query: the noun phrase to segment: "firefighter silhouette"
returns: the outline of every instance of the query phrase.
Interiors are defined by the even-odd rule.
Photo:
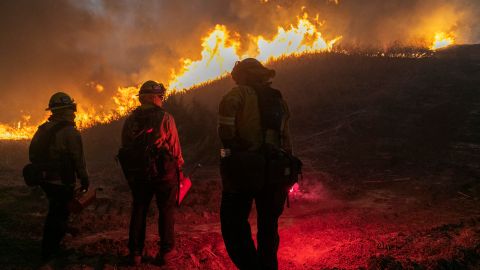
[[[158,254],[155,261],[159,264],[163,264],[176,257],[174,226],[174,210],[179,179],[182,175],[181,169],[184,162],[181,151],[177,130],[173,116],[163,110],[162,106],[166,91],[163,85],[154,81],[147,81],[141,87],[139,93],[140,106],[135,109],[127,118],[124,124],[122,132],[122,147],[119,152],[119,159],[130,186],[133,199],[130,224],[128,245],[131,263],[135,265],[141,264],[145,238],[146,220],[151,200],[155,195],[157,206],[159,211],[158,230],[160,237]]]
[[[76,129],[74,120],[75,118],[76,104],[70,96],[62,92],[57,92],[50,99],[48,109],[52,113],[47,122],[40,126],[33,137],[29,149],[29,159],[36,167],[45,178],[39,183],[46,194],[49,202],[49,208],[44,227],[42,242],[42,263],[46,263],[61,252],[60,243],[67,230],[67,223],[70,213],[68,206],[74,195],[74,191],[76,182],[76,178],[80,178],[81,190],[85,193],[89,187],[89,180],[84,155],[80,132]]]
[[[221,205],[221,230],[227,251],[234,264],[240,269],[278,269],[277,252],[279,246],[278,219],[282,213],[288,191],[287,187],[281,183],[267,178],[267,165],[270,164],[266,149],[274,149],[291,152],[291,147],[288,123],[289,114],[287,105],[278,90],[271,88],[271,80],[275,74],[274,70],[268,69],[255,59],[248,58],[237,63],[231,73],[232,77],[237,85],[224,96],[219,106],[218,125],[218,133],[223,145],[220,164],[223,187]],[[255,247],[248,219],[252,206],[254,200],[257,212],[257,247]],[[260,102],[261,97],[266,102]]]

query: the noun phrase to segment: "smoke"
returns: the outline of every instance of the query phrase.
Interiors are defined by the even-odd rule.
[[[428,42],[431,34],[440,31],[454,33],[459,43],[475,43],[480,41],[480,28],[477,22],[480,14],[480,2],[467,0],[391,0],[387,1],[377,0],[362,1],[346,0],[341,0],[337,6],[326,13],[326,20],[330,26],[340,30],[344,38],[344,42],[362,47],[385,47],[398,45],[407,46],[419,46]]]
[[[173,69],[180,68],[182,58],[199,58],[200,49],[200,39],[217,24],[224,24],[234,33],[238,33],[244,51],[249,49],[248,35],[263,35],[268,38],[275,34],[277,26],[288,26],[305,10],[312,15],[319,14],[319,19],[323,21],[322,32],[328,38],[343,35],[342,43],[363,47],[389,47],[399,42],[410,43],[423,42],[425,32],[454,31],[460,43],[479,42],[480,36],[477,20],[480,14],[480,5],[479,1],[455,0],[372,0],[368,1],[346,0],[305,0],[301,1],[285,0],[244,0],[222,1],[180,0],[176,1],[158,0],[135,1],[131,0],[49,0],[39,1],[17,0],[13,1],[0,1],[0,50],[2,58],[0,64],[0,98],[4,104],[0,110],[0,122],[9,122],[19,119],[20,114],[30,114],[34,116],[33,120],[42,118],[42,113],[52,92],[60,90],[70,93],[78,102],[97,107],[109,101],[118,86],[137,85],[148,78],[167,82]]]

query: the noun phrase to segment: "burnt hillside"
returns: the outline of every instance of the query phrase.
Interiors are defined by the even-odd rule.
[[[433,169],[447,165],[475,167],[475,161],[468,165],[463,160],[480,159],[477,146],[480,142],[480,89],[479,62],[473,58],[449,57],[432,57],[419,59],[355,56],[336,54],[324,54],[285,59],[269,65],[278,72],[273,85],[282,91],[290,106],[292,117],[291,122],[295,149],[298,155],[308,158],[317,166],[334,174],[340,174],[350,170],[361,173],[377,170],[401,168],[423,169],[427,167]],[[230,78],[226,78],[169,99],[166,106],[177,119],[187,159],[191,161],[215,162],[218,145],[216,134],[216,112],[219,99],[234,85]],[[87,141],[93,143],[93,137],[98,138],[98,133],[106,132],[118,137],[119,124],[115,123],[108,127],[99,127],[86,132]]]
[[[310,55],[280,60],[270,65],[277,73],[273,86],[281,90],[289,104],[292,115],[291,123],[296,153],[312,162],[311,165],[339,176],[347,172],[357,174],[370,173],[377,170],[412,169],[437,169],[445,166],[464,167],[473,170],[478,170],[480,135],[480,84],[478,52],[480,46],[469,46],[467,50],[456,48],[438,53],[432,57],[416,59],[406,58],[373,57],[357,55],[329,54]],[[174,96],[166,102],[166,107],[176,118],[187,162],[216,163],[219,144],[216,134],[216,117],[217,106],[221,98],[234,84],[229,77]],[[123,121],[118,121],[107,125],[94,127],[84,132],[85,144],[90,166],[95,167],[111,164],[120,140],[120,132]],[[25,155],[19,156],[7,157],[8,167],[16,167],[15,161],[26,159]],[[25,143],[17,143],[10,147],[8,142],[1,142],[6,150],[19,144],[22,149]]]
[[[480,269],[480,257],[480,64],[477,46],[450,49],[423,59],[376,57],[358,55],[324,54],[284,59],[270,65],[278,71],[273,85],[281,90],[290,105],[295,152],[305,162],[304,177],[298,191],[291,195],[292,207],[286,209],[280,220],[280,238],[279,261],[282,269]],[[229,77],[169,99],[165,107],[176,117],[188,170],[197,161],[205,165],[192,177],[193,187],[176,214],[177,239],[181,257],[167,269],[233,269],[220,233],[219,211],[221,186],[217,165],[219,143],[216,134],[216,108],[220,99],[233,85]],[[97,201],[72,218],[71,226],[80,233],[67,235],[64,243],[74,252],[54,262],[61,269],[76,269],[92,267],[96,269],[133,269],[123,262],[127,254],[128,226],[131,198],[130,191],[114,159],[119,143],[122,121],[95,127],[84,132],[84,141],[92,184],[97,189]],[[4,269],[32,269],[38,264],[43,221],[47,210],[47,201],[40,188],[29,188],[24,185],[19,172],[26,160],[28,141],[18,142],[0,142],[0,242],[0,263]],[[152,207],[148,215],[146,257],[154,257],[157,250],[156,222],[158,215]],[[163,269],[146,262],[145,269]],[[22,254],[32,254],[32,260],[25,260]],[[252,227],[256,226],[252,212]]]

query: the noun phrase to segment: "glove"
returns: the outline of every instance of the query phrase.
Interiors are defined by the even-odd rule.
[[[85,179],[81,179],[81,192],[85,193],[86,192],[88,191],[89,187],[89,179],[87,178],[83,178]]]

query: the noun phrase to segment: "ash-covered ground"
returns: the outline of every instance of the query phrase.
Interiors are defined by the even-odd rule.
[[[291,108],[295,152],[305,163],[304,178],[300,183],[300,190],[291,196],[291,207],[286,209],[280,220],[281,242],[279,252],[280,269],[480,269],[480,69],[479,48],[474,46],[449,49],[428,58],[417,59],[328,54],[285,59],[270,65],[278,71],[274,86],[281,89]],[[176,117],[187,163],[186,172],[197,163],[204,165],[194,173],[192,190],[176,214],[177,245],[181,255],[178,260],[162,268],[147,262],[139,269],[235,269],[226,253],[220,232],[219,209],[221,186],[217,165],[216,107],[221,97],[233,84],[226,79],[199,88],[183,95],[170,98],[165,107]],[[72,217],[71,231],[63,243],[71,250],[54,263],[60,269],[131,269],[125,262],[131,196],[114,157],[118,145],[122,120],[108,125],[93,128],[83,132],[92,185],[97,188],[97,200],[80,214]],[[26,161],[28,142],[0,142],[0,264],[2,269],[33,269],[38,263],[43,222],[47,208],[47,201],[41,189],[24,186],[20,171]],[[146,248],[147,257],[155,256],[158,237],[156,230],[157,214],[153,202],[149,217]],[[255,231],[255,210],[250,219]]]

